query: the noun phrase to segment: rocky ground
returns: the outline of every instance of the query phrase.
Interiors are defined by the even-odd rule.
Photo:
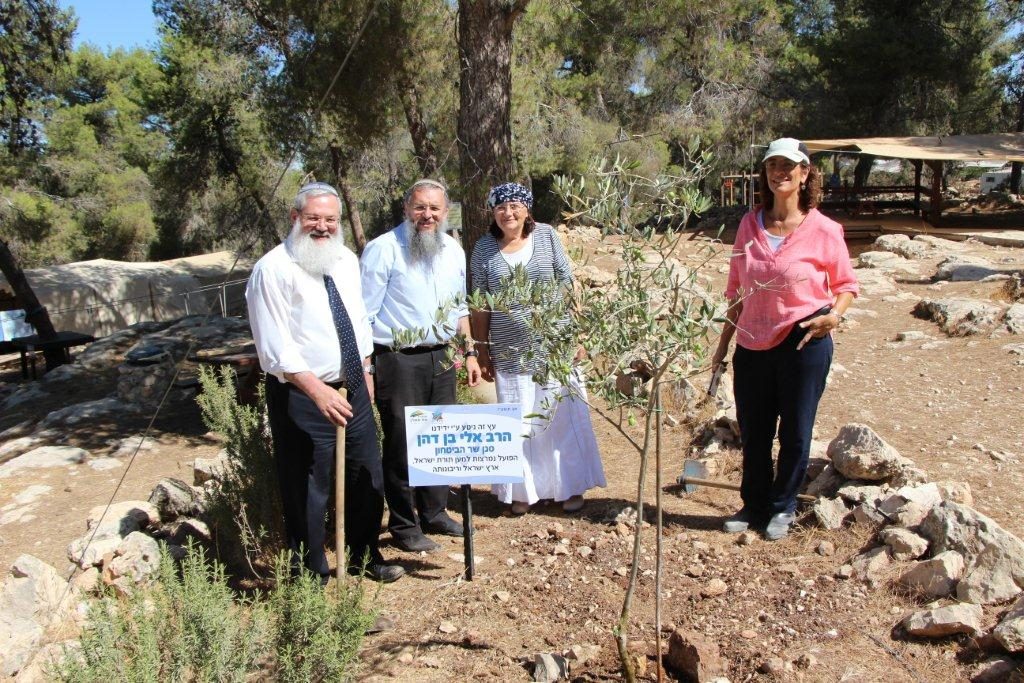
[[[947,681],[989,675],[988,680],[1008,680],[1024,645],[1024,609],[1015,604],[1024,576],[1021,421],[1024,362],[1021,305],[1006,278],[1024,268],[1024,249],[922,238],[910,240],[889,236],[855,256],[864,291],[836,339],[835,363],[816,426],[815,504],[806,506],[794,534],[769,544],[755,533],[732,536],[720,532],[722,519],[738,507],[737,494],[714,489],[663,497],[661,649],[671,679],[688,669],[702,680]],[[365,643],[361,678],[380,681],[527,680],[565,664],[573,681],[617,680],[620,676],[612,636],[626,586],[633,529],[642,526],[643,553],[629,636],[647,679],[656,677],[654,470],[650,471],[644,518],[636,519],[637,459],[613,427],[594,415],[609,486],[591,493],[583,512],[567,516],[556,504],[540,505],[524,517],[511,517],[482,487],[473,491],[477,574],[472,583],[461,579],[462,540],[444,538],[442,552],[416,556],[385,546],[386,555],[406,566],[410,576],[377,592],[377,605],[396,620],[394,630],[372,636]],[[159,397],[140,374],[117,371],[127,350],[170,340],[205,344],[245,332],[227,321],[212,327],[186,321],[175,328],[142,330],[89,347],[72,367],[24,384],[10,371],[0,393],[0,566],[15,566],[0,596],[0,631],[31,630],[32,615],[12,615],[20,590],[52,595],[70,573],[69,544],[85,535],[89,510],[107,503],[122,477],[116,500],[147,500],[161,477],[193,481],[193,459],[215,457],[220,445],[205,434],[184,381],[171,398],[142,449],[131,439],[143,431]],[[697,441],[685,425],[665,425],[663,483],[675,479],[686,455],[706,460],[716,478],[738,482],[738,456],[725,397],[718,430]],[[108,540],[107,580],[112,583],[144,566],[151,550],[129,524],[97,535]],[[155,517],[187,516],[189,491],[168,491],[165,484],[152,509],[137,503],[112,515],[144,530]],[[580,279],[598,281],[615,260],[593,236],[580,232],[571,239],[591,255]],[[678,259],[695,264],[706,242],[683,241]],[[726,267],[724,253],[707,270],[720,287]],[[22,556],[26,552],[57,569],[53,574]],[[3,672],[17,670],[7,647]],[[87,567],[104,558],[80,556],[73,558]],[[202,533],[179,522],[179,533]]]

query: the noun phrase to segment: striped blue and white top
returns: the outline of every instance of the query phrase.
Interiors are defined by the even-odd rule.
[[[533,312],[527,305],[512,303],[509,313],[494,310],[490,316],[489,338],[491,359],[496,370],[507,373],[526,374],[539,370],[546,361],[538,336],[532,332],[530,322]],[[571,264],[552,226],[537,222],[531,235],[533,242],[533,254],[524,266],[531,282],[558,282],[562,286],[554,288],[553,295],[561,299],[563,288],[572,285]],[[472,289],[496,295],[505,287],[504,281],[512,275],[512,269],[501,253],[497,240],[488,233],[479,239],[473,249],[470,262]],[[563,328],[570,322],[565,318],[551,323]]]

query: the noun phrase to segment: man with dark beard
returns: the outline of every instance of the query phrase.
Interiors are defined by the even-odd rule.
[[[385,563],[378,549],[378,533],[383,514],[383,476],[371,404],[373,387],[369,358],[372,350],[372,337],[362,297],[356,256],[345,246],[339,229],[340,203],[336,189],[324,183],[313,183],[301,187],[290,213],[292,228],[286,240],[262,257],[254,268],[246,290],[249,317],[260,363],[267,375],[266,398],[293,572],[304,568],[318,575],[325,585],[330,572],[324,548],[328,502],[333,482],[337,426],[346,426],[345,496],[344,527],[349,573],[362,573],[381,582],[395,581],[405,573],[402,567]],[[348,400],[337,390],[344,385]]]
[[[455,404],[456,372],[446,353],[456,333],[470,339],[468,311],[465,301],[465,251],[447,232],[449,200],[445,187],[435,180],[418,180],[404,195],[405,222],[366,245],[361,261],[363,291],[373,336],[377,386],[376,401],[384,434],[384,467],[385,493],[389,510],[388,526],[396,546],[408,552],[434,551],[441,547],[424,533],[462,536],[462,527],[446,513],[448,486],[410,487],[409,482],[404,411],[406,406]],[[470,345],[465,351],[469,386],[475,386],[481,377],[475,349]]]

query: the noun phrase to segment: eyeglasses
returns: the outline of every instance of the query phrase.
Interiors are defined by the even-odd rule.
[[[440,205],[422,204],[417,204],[409,207],[410,212],[415,215],[431,212],[440,212],[446,208]]]
[[[510,211],[513,213],[518,214],[528,211],[526,205],[516,202],[507,202],[496,206],[492,209],[497,213],[501,213],[506,211]]]
[[[319,225],[322,221],[329,229],[337,226],[339,222],[339,218],[335,216],[323,216],[307,214],[302,214],[301,217],[303,223],[310,226]]]

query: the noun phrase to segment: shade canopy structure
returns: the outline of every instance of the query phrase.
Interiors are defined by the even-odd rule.
[[[1024,162],[1024,133],[1000,133],[992,134],[913,137],[888,137],[804,140],[810,152],[823,152],[827,151],[869,154],[880,157],[914,160],[939,161],[992,161],[996,160]]]
[[[905,137],[846,138],[810,140],[803,141],[811,152],[825,152],[872,155],[876,157],[909,160],[915,166],[915,178],[913,186],[894,188],[875,188],[879,191],[890,189],[914,192],[914,215],[920,214],[920,199],[922,195],[930,197],[929,219],[934,222],[941,217],[941,183],[945,162],[968,162],[989,161],[1024,162],[1024,133],[995,133],[993,134]],[[924,164],[932,170],[932,188],[921,187],[921,171]],[[862,195],[873,190],[859,186],[851,191],[838,190],[839,193]]]

